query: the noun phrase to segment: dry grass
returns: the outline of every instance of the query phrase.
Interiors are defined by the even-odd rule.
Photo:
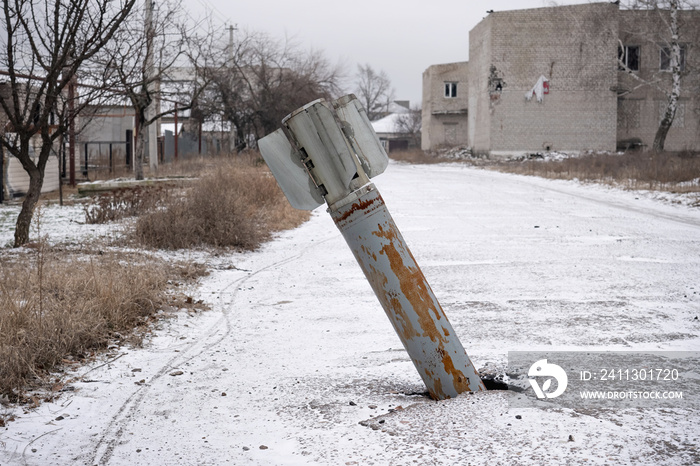
[[[109,167],[109,160],[108,156],[101,156],[99,157],[91,157],[87,177],[90,181],[114,179],[116,178],[133,176],[133,168],[124,164],[123,156],[119,157],[115,157],[114,164],[111,171]],[[85,178],[83,173],[80,167],[76,167],[76,176],[82,179]],[[81,164],[83,163],[81,159]]]
[[[0,397],[6,396],[13,401],[37,403],[39,399],[27,395],[32,388],[45,388],[49,400],[65,383],[55,371],[68,362],[86,360],[113,343],[126,342],[139,343],[139,336],[158,311],[203,306],[175,290],[173,283],[186,281],[204,275],[203,266],[173,264],[141,253],[101,250],[89,244],[81,246],[80,253],[50,246],[40,240],[21,251],[0,253]],[[253,249],[271,236],[272,232],[295,227],[309,218],[308,212],[294,210],[289,204],[259,156],[254,155],[190,161],[168,168],[169,174],[199,175],[199,180],[181,188],[158,188],[123,190],[95,197],[85,209],[87,222],[102,223],[136,215],[133,237],[140,243],[152,247],[175,249],[208,245],[218,247]]]
[[[67,184],[62,184],[63,197],[64,203],[69,203],[78,196],[78,191],[77,187],[72,187]],[[57,191],[53,191],[41,194],[40,199],[43,201],[58,202],[60,198],[60,194],[59,190],[55,190]]]
[[[434,164],[449,161],[449,160],[430,153],[427,153],[419,149],[413,149],[409,150],[388,152],[389,157],[394,160],[414,164]]]
[[[675,192],[700,192],[700,153],[691,151],[654,153],[650,152],[630,152],[623,154],[595,153],[555,160],[546,160],[539,157],[527,159],[496,161],[472,156],[467,148],[440,149],[434,153],[427,153],[420,150],[398,151],[389,153],[390,158],[416,164],[426,164],[444,162],[460,162],[506,172],[556,179],[577,179],[583,181],[609,184],[628,189],[639,189]]]
[[[236,158],[250,158],[250,154],[245,153],[240,155],[204,156],[181,157],[177,160],[166,164],[160,164],[156,173],[151,173],[149,168],[150,176],[190,176],[194,177],[199,176],[208,170],[220,164]]]
[[[97,252],[78,255],[63,250],[51,248],[40,242],[31,246],[36,250],[26,254],[0,256],[0,262],[3,272],[0,276],[0,394],[21,402],[27,388],[40,387],[50,388],[56,381],[49,376],[50,372],[67,359],[82,360],[115,339],[131,333],[134,328],[144,324],[154,312],[173,302],[173,296],[168,294],[168,281],[177,276],[182,280],[194,274],[191,269],[166,264],[154,258],[134,254]]]
[[[643,189],[682,192],[700,192],[700,154],[689,152],[674,153],[666,152],[656,154],[652,152],[631,152],[624,154],[591,154],[559,160],[536,160],[512,161],[496,163],[493,167],[501,171],[558,179],[578,179],[584,181],[610,184],[630,189]]]
[[[178,249],[201,246],[228,247],[251,250],[256,248],[270,237],[272,232],[294,227],[308,219],[308,212],[294,210],[279,189],[275,180],[259,158],[250,156],[231,159],[220,159],[216,166],[210,168],[184,192],[171,192],[160,200],[157,208],[140,214],[136,223],[134,236],[140,244],[152,247],[168,249]]]
[[[149,177],[178,176],[196,176],[208,167],[217,164],[220,159],[225,156],[206,156],[180,157],[178,160],[167,163],[159,163],[158,168],[152,171],[148,163],[144,163],[144,176]],[[130,178],[134,176],[134,172],[133,167],[124,165],[123,163],[116,163],[111,172],[109,166],[108,157],[95,157],[91,159],[91,167],[88,174],[88,178],[92,181],[99,180],[108,180],[118,178]],[[82,178],[82,174],[78,168],[78,176]]]

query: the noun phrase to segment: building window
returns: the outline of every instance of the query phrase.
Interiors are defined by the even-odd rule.
[[[640,46],[622,46],[618,48],[618,57],[620,64],[620,69],[622,70],[639,71],[640,67]]]
[[[619,129],[624,129],[626,130],[640,128],[641,124],[641,100],[623,99],[618,99],[617,125]]]
[[[457,82],[445,82],[444,85],[444,97],[447,98],[456,98],[457,96]]]
[[[660,47],[660,71],[671,71],[671,47]],[[680,45],[680,70],[684,71],[685,67],[686,49],[686,45]]]

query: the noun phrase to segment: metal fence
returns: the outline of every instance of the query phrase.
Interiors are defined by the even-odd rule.
[[[84,178],[88,180],[102,177],[120,172],[128,171],[132,168],[133,152],[133,132],[128,130],[125,140],[121,141],[88,141],[81,143],[81,147],[79,151],[80,165],[80,170]],[[66,178],[66,167],[68,166],[66,158],[66,150],[63,154],[62,173],[62,177]]]

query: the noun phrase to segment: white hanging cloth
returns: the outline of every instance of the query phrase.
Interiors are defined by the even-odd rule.
[[[531,90],[527,92],[525,96],[526,100],[530,101],[533,95],[535,95],[537,99],[537,102],[541,103],[543,101],[544,89],[544,83],[549,81],[545,76],[541,75],[535,85]]]

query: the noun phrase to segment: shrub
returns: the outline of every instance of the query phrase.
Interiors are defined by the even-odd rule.
[[[139,216],[135,226],[135,237],[140,243],[153,247],[169,249],[178,249],[199,246],[229,247],[252,250],[269,238],[272,232],[296,226],[308,218],[308,213],[295,210],[288,203],[268,169],[255,158],[221,160],[217,166],[209,170],[183,192],[170,194],[161,200],[159,207]]]
[[[105,193],[98,194],[91,201],[83,207],[85,214],[86,223],[91,224],[101,224],[139,215],[140,213],[148,211],[157,206],[159,200],[165,197],[167,194],[163,192],[165,188],[159,187],[139,187],[137,188],[126,188],[118,189]]]

